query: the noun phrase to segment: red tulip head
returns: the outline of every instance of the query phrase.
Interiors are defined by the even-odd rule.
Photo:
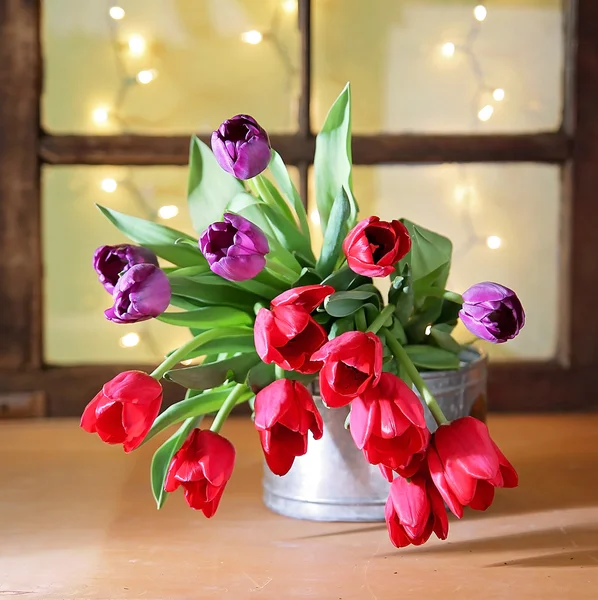
[[[162,400],[162,385],[149,375],[140,371],[127,371],[120,374],[105,384],[102,389],[85,408],[81,420],[81,428],[90,433],[97,433],[104,442],[111,444],[123,444],[124,451],[129,452],[139,446],[147,434],[159,412]]]

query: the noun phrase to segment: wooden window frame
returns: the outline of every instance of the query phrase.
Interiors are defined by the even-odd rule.
[[[417,164],[451,162],[533,162],[562,166],[563,199],[561,221],[560,307],[558,353],[553,361],[490,364],[489,389],[491,409],[504,411],[589,409],[597,406],[593,393],[598,365],[598,312],[595,308],[598,274],[598,2],[594,0],[566,1],[564,121],[558,131],[508,135],[355,135],[352,143],[355,164]],[[43,290],[40,179],[42,165],[187,165],[188,136],[165,137],[136,135],[98,136],[51,135],[42,129],[40,118],[43,61],[40,40],[41,0],[4,0],[0,5],[0,223],[0,395],[28,393],[45,398],[47,416],[77,415],[104,382],[121,370],[123,365],[73,366],[57,367],[43,364]],[[298,132],[291,135],[272,135],[273,144],[288,163],[300,168],[302,198],[306,198],[307,172],[314,154],[314,136],[310,126],[311,69],[311,0],[299,0],[300,51],[302,64]],[[178,390],[170,386],[167,390],[168,401],[178,398]]]

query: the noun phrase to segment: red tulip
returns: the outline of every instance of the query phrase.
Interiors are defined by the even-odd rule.
[[[516,487],[518,483],[518,475],[513,467],[491,439],[486,425],[473,417],[464,417],[439,427],[432,437],[427,458],[428,465],[433,481],[450,510],[460,519],[463,514],[463,507],[468,506],[477,510],[485,510],[492,504],[495,487]]]
[[[400,221],[394,220],[390,222],[382,221],[376,216],[371,216],[358,223],[349,233],[343,243],[343,250],[347,258],[349,267],[355,272],[367,277],[386,277],[394,271],[394,265],[409,252],[411,245],[411,240],[408,230]]]
[[[385,508],[385,515],[390,539],[395,546],[401,548],[412,544],[417,546],[427,542],[433,531],[439,539],[446,540],[448,533],[448,520],[446,510],[440,495],[425,472],[421,472],[408,479],[399,476],[392,482],[388,499]]]
[[[365,393],[353,400],[350,417],[350,431],[357,448],[362,449],[368,462],[386,467],[380,470],[392,481],[391,469],[404,476],[410,476],[419,468],[421,457],[429,442],[429,433],[426,424],[422,405],[415,393],[398,377],[390,373],[383,373],[377,386],[368,388]]]
[[[307,451],[307,435],[310,430],[316,441],[323,436],[323,424],[322,419],[308,390],[300,382],[282,379],[274,382],[262,390],[256,395],[254,407],[256,428],[259,434],[266,461],[271,471],[278,475],[285,475],[290,469],[296,457],[304,455]]]
[[[162,385],[149,375],[140,371],[127,371],[120,374],[105,384],[102,389],[85,408],[81,420],[81,428],[90,433],[97,433],[104,442],[111,444],[123,444],[124,451],[129,452],[139,446],[147,434],[159,412],[162,400]]]
[[[343,334],[331,340],[311,356],[312,361],[323,361],[324,363],[319,375],[320,391],[323,400],[328,407],[335,408],[345,406],[355,397],[365,392],[367,388],[378,383],[382,370],[383,351],[381,341],[376,334],[351,331]]]
[[[320,370],[321,364],[311,360],[311,355],[327,341],[326,330],[311,317],[310,313],[323,302],[326,297],[334,292],[334,287],[323,285],[313,285],[295,288],[281,294],[271,302],[271,311],[263,308],[257,313],[254,329],[255,346],[258,354],[265,363],[274,363],[284,369],[307,374]]]
[[[164,488],[166,492],[173,492],[181,485],[184,489],[186,502],[191,508],[202,511],[206,517],[210,518],[214,515],[217,509],[226,485],[232,474],[235,460],[235,450],[230,441],[216,433],[209,430],[194,429],[179,451],[175,454],[168,470]]]

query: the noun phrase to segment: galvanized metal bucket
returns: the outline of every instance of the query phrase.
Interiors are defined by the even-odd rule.
[[[356,448],[350,433],[343,427],[349,408],[329,410],[322,405],[320,398],[316,397],[316,403],[324,420],[324,435],[318,442],[310,438],[308,452],[297,459],[288,474],[282,477],[273,474],[265,466],[263,483],[264,491],[264,504],[274,512],[294,518],[321,521],[370,522],[384,521],[384,507],[388,494],[389,484],[382,476],[377,466],[372,466],[367,463],[361,451]],[[456,371],[427,372],[422,375],[447,418],[451,420],[474,413],[479,417],[485,412],[487,361],[486,356],[471,348],[461,354],[462,367]],[[428,426],[432,432],[436,427],[436,423],[424,404]]]

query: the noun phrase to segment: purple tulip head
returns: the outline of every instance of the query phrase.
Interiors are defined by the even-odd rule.
[[[145,263],[132,266],[129,270],[120,277],[114,289],[113,296],[114,305],[105,311],[105,316],[108,320],[118,323],[134,323],[156,317],[163,313],[169,305],[171,297],[171,288],[166,274],[159,268],[153,264]]]
[[[271,150],[268,136],[266,132],[250,115],[237,115],[223,122],[217,130],[213,132],[211,139],[211,145],[215,158],[222,169],[240,179],[245,180],[255,177],[267,168],[271,157]]]
[[[266,263],[265,255],[269,252],[269,245],[266,237],[260,228],[241,216],[229,213],[224,213],[224,221],[212,223],[200,236],[199,245],[201,250],[213,272],[228,280],[235,281],[243,281],[254,278],[264,267]]]
[[[150,250],[142,247],[125,244],[113,246],[106,245],[97,248],[93,257],[93,266],[98,275],[99,280],[107,291],[112,294],[121,274],[127,271],[133,266],[137,264],[148,263],[158,266],[158,260],[155,254]]]
[[[468,330],[480,338],[493,343],[502,343],[514,338],[525,324],[525,315],[522,305],[515,292],[499,284],[488,282],[482,282],[470,287],[463,295],[463,304],[459,316]]]

